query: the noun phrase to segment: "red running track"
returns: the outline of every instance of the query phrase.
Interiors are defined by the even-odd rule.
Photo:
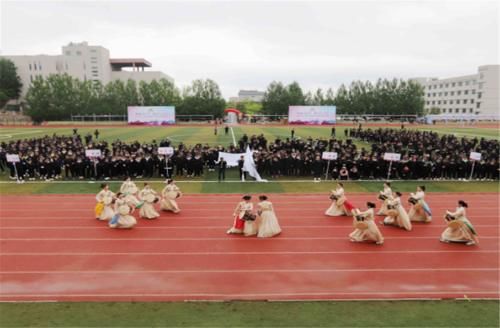
[[[137,227],[131,230],[114,230],[93,218],[94,196],[87,195],[0,196],[0,301],[151,301],[252,299],[267,300],[362,299],[499,298],[499,217],[498,193],[448,194],[435,193],[427,195],[435,220],[429,224],[415,224],[412,232],[390,227],[380,227],[385,239],[385,245],[349,243],[347,236],[352,229],[349,217],[331,218],[322,214],[329,205],[328,196],[313,194],[271,194],[283,232],[280,236],[270,239],[225,235],[232,222],[231,214],[240,195],[187,195],[179,200],[182,210],[181,214],[163,213],[159,219],[151,221],[139,219]],[[444,210],[454,208],[458,198],[466,199],[470,205],[468,213],[480,236],[480,245],[471,247],[459,244],[444,244],[437,241],[445,226],[442,217]],[[358,206],[376,198],[374,194],[352,194],[349,199]]]

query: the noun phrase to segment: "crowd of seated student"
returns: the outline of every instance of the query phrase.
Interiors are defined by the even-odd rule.
[[[128,176],[135,178],[169,177],[173,175],[190,177],[203,176],[207,171],[215,171],[220,151],[235,153],[244,152],[248,146],[254,151],[254,160],[258,171],[262,176],[275,178],[282,176],[312,177],[316,179],[325,176],[328,167],[328,177],[335,180],[386,179],[390,163],[382,158],[385,152],[401,153],[401,160],[391,164],[391,177],[395,179],[462,179],[470,177],[472,163],[469,159],[470,151],[481,152],[482,160],[475,163],[474,179],[499,179],[499,142],[495,140],[458,138],[452,135],[441,136],[433,132],[383,129],[373,130],[348,130],[348,139],[325,138],[277,138],[269,142],[263,135],[243,136],[235,145],[214,147],[207,144],[186,145],[182,143],[177,144],[173,155],[168,157],[158,154],[158,147],[174,146],[168,139],[158,141],[128,143],[118,140],[111,143],[86,136],[84,142],[79,134],[68,136],[55,135],[0,143],[0,171],[10,170],[10,178],[16,178],[13,164],[6,162],[6,154],[19,154],[21,162],[16,165],[19,176],[25,179],[121,179]],[[102,156],[96,159],[85,157],[85,149],[101,149]],[[321,158],[324,151],[337,152],[339,159],[329,162]],[[357,147],[353,139],[371,143],[371,147]]]

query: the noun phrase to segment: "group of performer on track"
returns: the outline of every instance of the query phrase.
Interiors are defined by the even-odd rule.
[[[331,206],[326,210],[325,215],[334,217],[341,216],[352,216],[355,230],[348,236],[352,242],[372,241],[381,246],[384,242],[384,238],[375,221],[375,216],[385,216],[380,225],[399,227],[408,231],[412,231],[412,222],[430,223],[432,219],[431,210],[425,200],[425,186],[418,186],[415,193],[410,193],[408,200],[410,207],[407,213],[401,201],[402,193],[392,190],[390,182],[385,182],[383,189],[378,195],[378,199],[383,201],[379,211],[375,213],[376,204],[372,202],[366,202],[367,209],[363,211],[353,205],[347,198],[345,194],[343,183],[338,182],[336,188],[330,194]],[[177,187],[173,179],[166,180],[166,185],[159,195],[148,183],[144,183],[143,189],[139,191],[135,183],[128,177],[120,187],[120,191],[116,194],[111,191],[108,184],[101,184],[101,190],[96,196],[97,204],[95,208],[95,213],[98,220],[109,221],[109,228],[132,228],[138,223],[132,213],[139,208],[139,217],[146,219],[157,219],[160,215],[155,208],[155,203],[159,202],[161,210],[179,213],[180,209],[176,201],[182,194],[181,190]],[[251,195],[244,195],[233,212],[234,221],[232,226],[226,233],[231,234],[242,234],[246,236],[271,237],[281,234],[281,229],[272,204],[265,195],[260,195],[255,214]],[[447,227],[441,236],[440,241],[448,243],[456,242],[474,245],[478,243],[478,236],[466,214],[467,203],[460,199],[458,206],[454,212],[446,211],[445,216]]]
[[[108,184],[101,184],[101,190],[96,196],[97,203],[95,209],[96,219],[104,221],[108,221],[111,228],[132,228],[137,224],[137,220],[131,214],[137,209],[139,209],[139,217],[146,219],[155,219],[160,216],[153,205],[160,201],[160,209],[164,211],[170,211],[176,214],[180,212],[176,199],[182,196],[182,193],[175,183],[173,179],[166,180],[166,185],[160,195],[147,183],[144,183],[143,189],[139,191],[135,183],[128,177],[120,187],[120,191],[116,194],[111,191]]]
[[[352,242],[357,242],[372,241],[379,245],[384,244],[384,239],[380,230],[377,226],[375,220],[376,215],[385,217],[381,224],[388,226],[393,226],[404,229],[408,231],[412,231],[412,222],[419,222],[430,223],[432,219],[431,209],[425,201],[425,186],[418,186],[415,193],[411,193],[408,202],[410,206],[408,213],[403,206],[401,199],[402,193],[392,190],[390,182],[385,182],[383,190],[379,192],[378,199],[382,200],[382,204],[379,211],[375,213],[376,205],[372,202],[366,202],[367,210],[361,211],[350,202],[345,195],[343,185],[340,181],[337,185],[336,189],[331,191],[330,198],[332,202],[329,208],[326,210],[325,215],[334,217],[339,216],[353,216],[354,220],[353,224],[355,229],[349,236]],[[458,206],[454,212],[446,211],[445,216],[447,227],[441,236],[440,241],[447,243],[453,242],[464,243],[467,245],[474,245],[479,243],[477,233],[471,223],[467,218],[466,211],[468,204],[462,200],[458,200]]]

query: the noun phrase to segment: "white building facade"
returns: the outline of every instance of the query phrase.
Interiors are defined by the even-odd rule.
[[[39,76],[45,78],[52,74],[67,74],[83,81],[99,81],[105,85],[110,82],[116,80],[121,80],[125,81],[129,79],[149,82],[155,79],[158,80],[162,78],[169,80],[173,83],[173,79],[160,71],[143,70],[152,66],[149,62],[141,58],[132,58],[116,59],[110,58],[109,50],[101,46],[91,46],[86,42],[81,43],[71,43],[66,46],[62,46],[62,55],[38,55],[0,56],[13,61],[17,68],[17,72],[23,82],[23,87],[21,97],[25,96],[32,82]],[[129,70],[122,70],[125,68]]]
[[[433,108],[439,109],[439,114],[445,115],[477,115],[500,116],[500,104],[499,87],[500,65],[486,65],[478,67],[478,72],[474,74],[441,79],[435,78],[416,78],[411,79],[421,84],[424,88],[425,110],[427,113]]]
[[[232,102],[240,102],[247,101],[258,102],[262,102],[263,98],[264,98],[265,92],[256,90],[240,90],[238,93],[238,97],[231,97],[230,100]]]

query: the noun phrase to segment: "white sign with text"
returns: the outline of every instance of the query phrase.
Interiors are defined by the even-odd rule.
[[[13,163],[20,162],[20,159],[18,154],[6,154],[6,158],[7,162]]]
[[[389,161],[400,161],[401,157],[401,154],[397,153],[384,153],[384,160]]]
[[[338,153],[336,152],[323,152],[322,155],[322,159],[327,160],[336,160],[338,157]]]
[[[86,152],[85,153],[86,157],[93,158],[100,157],[101,155],[101,150],[99,149],[88,149],[84,151]]]
[[[163,155],[171,155],[175,152],[174,151],[173,147],[159,147],[158,150],[158,154]]]
[[[481,153],[477,152],[471,152],[470,155],[469,159],[477,161],[480,161],[482,156]]]

